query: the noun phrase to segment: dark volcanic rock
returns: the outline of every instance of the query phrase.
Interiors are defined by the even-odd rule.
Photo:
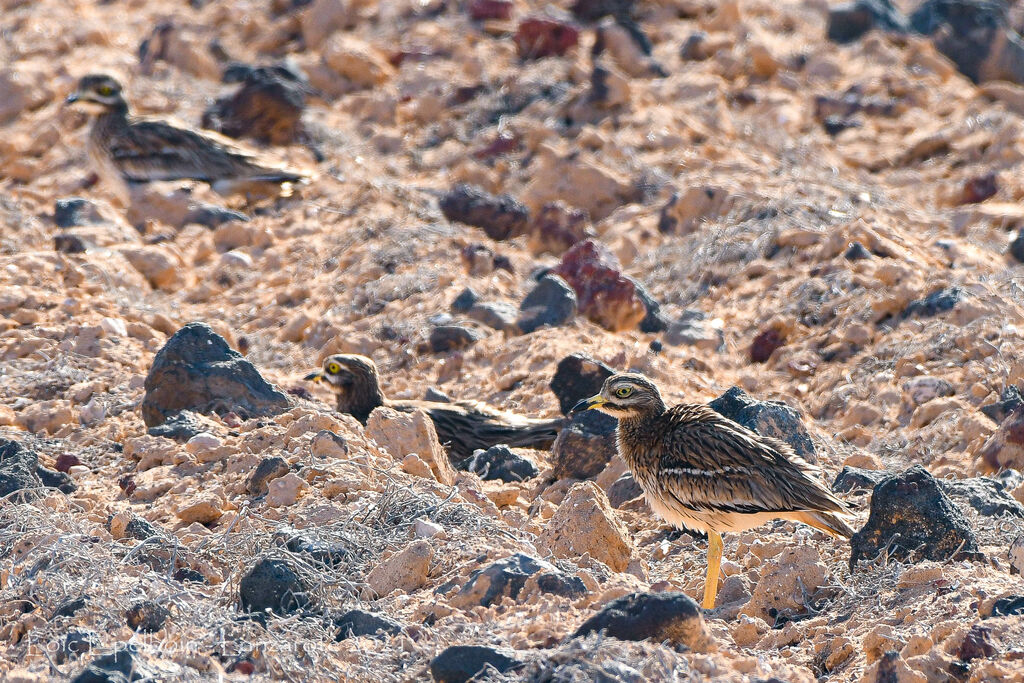
[[[939,481],[942,490],[954,500],[963,502],[975,509],[978,513],[987,516],[1010,516],[1024,518],[1024,506],[1009,494],[1010,490],[1020,483],[1018,477],[1008,478],[1011,485],[1007,487],[1007,482],[993,477],[976,477],[958,480],[944,479]],[[1007,471],[1002,474],[1014,473]]]
[[[996,654],[997,650],[991,640],[992,628],[979,624],[975,624],[967,633],[957,651],[957,658],[964,662],[968,662],[977,659],[990,657]]]
[[[960,200],[962,204],[977,203],[982,202],[994,196],[998,190],[997,176],[993,171],[982,175],[969,178],[964,184],[962,196]]]
[[[73,599],[66,601],[57,607],[51,618],[66,617],[74,616],[78,612],[85,608],[89,603],[89,597],[84,595]]]
[[[276,532],[274,537],[283,541],[286,548],[291,552],[304,555],[311,561],[326,566],[335,566],[349,558],[350,552],[345,546],[339,543],[331,543],[317,538],[311,531],[299,530],[286,526]]]
[[[938,561],[950,559],[976,559],[981,557],[974,532],[963,514],[942,490],[937,480],[921,466],[915,466],[902,473],[887,478],[875,486],[872,494],[869,519],[866,525],[851,538],[851,572],[860,558],[871,559],[885,549],[890,558],[912,562],[928,559]]]
[[[199,420],[197,413],[190,410],[183,410],[170,417],[161,424],[152,427],[147,430],[148,435],[169,438],[184,443],[201,432],[207,431],[207,427]]]
[[[650,333],[655,333],[667,330],[669,325],[669,321],[661,311],[661,304],[650,293],[643,284],[631,278],[627,278],[634,284],[635,292],[645,307],[646,314],[639,324],[639,328],[641,332]]]
[[[980,407],[981,412],[999,424],[1012,413],[1024,406],[1024,398],[1022,398],[1020,389],[1014,385],[1010,385],[1003,390],[1000,396],[1000,400],[994,403],[986,405]]]
[[[262,495],[267,493],[269,484],[272,480],[286,475],[290,470],[287,462],[283,457],[277,456],[272,456],[265,458],[258,463],[247,481],[246,486],[248,492],[253,495]]]
[[[511,671],[523,665],[515,658],[515,651],[482,646],[465,645],[449,646],[430,662],[431,675],[436,683],[466,683],[491,666],[500,673]]]
[[[593,240],[588,239],[578,243],[565,253],[553,273],[563,278],[576,292],[580,313],[601,326],[612,331],[618,331],[636,328],[647,316],[648,310],[633,280],[623,275],[618,260],[606,246]]]
[[[16,491],[44,487],[56,488],[64,493],[73,493],[77,487],[67,473],[51,471],[39,465],[36,452],[23,446],[19,442],[0,438],[0,497],[4,497]]]
[[[595,476],[600,473],[617,452],[615,432],[617,421],[608,415],[592,410],[571,415],[569,424],[560,431],[552,447],[554,463],[553,476],[557,479],[567,478],[584,479]]]
[[[749,355],[751,362],[758,363],[763,363],[769,360],[772,354],[779,348],[785,344],[785,338],[780,331],[773,328],[770,328],[763,331],[756,336],[752,342],[749,351]]]
[[[606,635],[617,639],[638,641],[648,639],[658,642],[665,640],[694,649],[701,649],[706,643],[708,637],[700,607],[691,597],[679,592],[661,592],[657,593],[633,593],[611,601],[578,628],[572,637],[581,637],[590,633],[604,631]]]
[[[225,340],[204,323],[189,323],[174,334],[157,354],[145,382],[146,393],[142,403],[142,416],[147,427],[158,425],[182,410],[192,410],[205,414],[234,412],[245,418],[266,415],[276,415],[289,409],[290,403],[286,395],[265,380],[251,363],[229,347]]]
[[[892,475],[888,472],[879,470],[871,470],[848,466],[844,466],[834,479],[831,488],[834,493],[847,493],[858,490],[872,490],[879,482]]]
[[[128,626],[137,632],[146,633],[154,633],[160,630],[171,616],[167,608],[153,601],[143,601],[134,604],[126,611],[125,615]]]
[[[517,325],[521,332],[528,334],[546,326],[555,327],[571,320],[577,315],[577,298],[575,292],[562,278],[552,274],[542,276],[534,288],[522,301]]]
[[[105,219],[101,215],[97,206],[89,200],[79,197],[72,197],[55,200],[54,219],[56,226],[63,229],[73,227],[93,225],[104,223]]]
[[[108,654],[95,658],[77,675],[72,679],[72,683],[121,683],[149,678],[136,660],[134,646],[128,645]]]
[[[994,601],[991,617],[1012,616],[1024,615],[1024,596],[1018,595],[1004,597]]]
[[[63,233],[65,234],[58,234],[54,236],[54,250],[61,253],[74,254],[87,252],[89,245],[84,238],[78,235]]]
[[[1009,3],[999,0],[924,0],[910,16],[910,25],[916,32],[932,36],[935,47],[956,64],[961,73],[974,81],[997,79],[1020,83],[1024,74],[1024,69],[1021,37],[1009,25]]]
[[[288,563],[282,560],[268,558],[259,561],[241,580],[239,588],[240,601],[242,609],[249,612],[262,612],[269,610],[280,615],[285,615],[303,608],[310,603],[304,584]]]
[[[61,642],[60,648],[56,652],[54,657],[56,664],[64,664],[70,659],[77,658],[91,649],[100,645],[100,638],[96,632],[86,629],[80,629],[67,632]]]
[[[829,40],[841,43],[852,42],[874,28],[886,31],[906,32],[908,28],[907,20],[892,3],[891,0],[856,0],[852,2],[836,6],[829,11],[827,25],[827,36]]]
[[[467,317],[499,331],[513,331],[517,330],[518,311],[514,305],[503,302],[481,302],[472,306],[467,313]]]
[[[535,59],[552,56],[561,56],[577,45],[580,33],[578,27],[569,22],[543,16],[531,16],[521,21],[513,37],[519,56],[525,59]]]
[[[1018,231],[1016,237],[1011,242],[1009,246],[1009,253],[1020,263],[1024,263],[1024,228]]]
[[[550,384],[550,388],[557,397],[562,414],[568,415],[577,402],[599,393],[606,379],[616,373],[611,367],[583,353],[574,353],[560,360]]]
[[[338,629],[335,641],[341,641],[352,637],[367,636],[382,639],[390,635],[395,635],[401,632],[402,628],[401,624],[385,616],[357,609],[353,609],[334,620],[334,626]]]
[[[966,293],[958,287],[933,291],[924,298],[909,302],[903,316],[908,318],[914,316],[929,317],[952,310],[956,305],[966,297]]]
[[[477,450],[466,464],[465,469],[480,475],[483,480],[500,480],[506,482],[526,481],[538,475],[539,471],[535,464],[530,460],[515,453],[506,445],[497,445],[484,450]]]
[[[443,403],[451,403],[451,398],[444,392],[434,387],[428,387],[424,393],[424,400]]]
[[[190,208],[182,220],[183,224],[196,224],[213,229],[225,223],[232,221],[249,222],[249,217],[238,211],[209,204],[202,203]]]
[[[786,442],[793,448],[797,455],[812,463],[816,462],[817,458],[815,448],[797,410],[779,401],[761,401],[751,397],[738,387],[732,387],[725,394],[709,403],[710,407],[724,416],[762,435],[776,438]]]
[[[466,313],[479,301],[480,297],[473,289],[467,287],[453,300],[450,307],[452,312],[457,313]]]
[[[851,261],[870,259],[873,255],[862,243],[855,241],[849,244],[848,248],[844,254],[844,259]]]
[[[241,86],[233,94],[217,99],[202,115],[202,126],[235,138],[250,138],[266,144],[285,145],[296,141],[302,133],[301,117],[305,106],[306,96],[312,92],[303,75],[285,65],[254,67],[237,64],[228,67],[224,75],[224,82],[240,82]]]
[[[567,575],[548,562],[522,553],[516,553],[510,557],[494,562],[482,569],[474,571],[467,582],[458,593],[456,601],[462,604],[489,606],[503,597],[509,597],[516,601],[531,575],[536,576],[538,588],[543,592],[568,597],[578,597],[586,592],[585,586],[579,577]]]
[[[508,239],[524,233],[528,225],[529,211],[526,207],[509,195],[491,195],[479,187],[467,184],[459,184],[439,199],[441,211],[449,221],[457,221],[476,227],[482,228],[489,237],[496,240]]]
[[[436,353],[460,350],[467,348],[483,338],[482,334],[477,330],[459,325],[438,325],[431,330],[429,340],[431,350]]]
[[[631,473],[627,472],[620,476],[608,489],[607,493],[609,502],[614,508],[618,508],[627,502],[643,495],[643,491],[639,484],[634,478]]]

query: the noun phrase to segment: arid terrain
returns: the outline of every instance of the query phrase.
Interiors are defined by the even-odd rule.
[[[0,678],[12,682],[55,680],[459,681],[464,660],[491,663],[479,681],[1024,681],[1024,337],[1024,86],[1014,83],[1016,8],[980,57],[961,60],[940,37],[874,30],[840,44],[829,40],[828,0],[596,0],[548,5],[530,0],[0,0],[0,615]],[[954,518],[965,540],[951,548],[923,541],[905,551],[884,530],[851,568],[851,543],[787,521],[727,535],[718,608],[652,630],[579,628],[619,597],[702,596],[707,540],[658,521],[603,436],[580,429],[545,450],[518,448],[494,455],[529,470],[504,482],[491,467],[449,461],[426,417],[377,410],[365,424],[336,411],[332,392],[303,378],[335,352],[371,356],[389,399],[470,399],[532,418],[560,418],[570,397],[551,383],[559,368],[635,370],[655,380],[669,403],[714,401],[734,387],[793,418],[776,436],[801,440],[823,475],[839,496],[856,507],[853,527],[905,524],[904,535]],[[220,197],[202,183],[159,182],[122,197],[96,173],[86,152],[89,117],[63,102],[88,72],[118,77],[134,113],[212,127],[313,178],[286,197]],[[229,367],[251,366],[271,384],[272,407],[252,411],[215,391],[174,432],[143,404],[156,353],[189,322],[211,349],[224,337]],[[282,67],[290,101],[230,98],[257,77],[222,78],[233,64]],[[264,581],[290,587],[263,611],[255,594]],[[888,481],[897,498],[869,515],[872,498]],[[151,375],[173,400],[189,387]]]

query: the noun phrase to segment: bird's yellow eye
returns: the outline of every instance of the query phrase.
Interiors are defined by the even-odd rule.
[[[332,374],[336,374],[340,372],[341,368],[339,364],[331,362],[327,367],[328,373]]]
[[[628,397],[632,392],[632,387],[621,387],[615,391],[616,396],[623,398]]]
[[[113,94],[114,90],[111,86],[107,85],[98,87],[97,92],[102,96],[109,96]]]

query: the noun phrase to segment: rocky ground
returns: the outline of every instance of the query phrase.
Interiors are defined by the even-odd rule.
[[[1024,446],[1022,305],[1024,114],[1015,8],[1001,16],[998,3],[926,2],[934,26],[909,3],[862,2],[852,13],[827,2],[649,0],[546,5],[529,0],[301,1],[0,0],[0,404],[0,673],[7,680],[215,680],[466,680],[487,663],[487,680],[983,681],[1024,679]],[[425,419],[382,412],[365,425],[334,411],[331,392],[302,380],[329,353],[372,356],[390,398],[463,397],[534,417],[556,417],[611,370],[637,369],[657,381],[669,401],[713,401],[733,418],[790,440],[858,510],[852,544],[785,521],[726,537],[720,607],[703,615],[689,599],[702,592],[706,540],[658,523],[610,448],[608,425],[576,419],[549,451],[500,449],[454,470]],[[140,189],[126,202],[92,173],[85,151],[86,117],[61,105],[80,75],[101,70],[120,77],[136,112],[212,126],[317,177],[289,197],[247,202],[176,184]],[[286,68],[247,72],[229,63]]]

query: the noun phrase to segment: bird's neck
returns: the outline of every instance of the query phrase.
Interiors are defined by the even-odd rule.
[[[386,405],[387,401],[376,377],[359,378],[344,390],[338,393],[338,402],[337,407],[339,411],[353,415],[360,423],[365,424],[370,414],[375,408]]]
[[[106,110],[97,116],[93,125],[92,131],[94,135],[126,126],[128,121],[128,105],[123,102]]]
[[[651,432],[655,429],[660,417],[666,412],[667,408],[662,402],[651,406],[645,406],[640,410],[635,411],[629,415],[619,418],[617,429],[617,437],[620,444],[627,445],[642,443],[649,439]]]

